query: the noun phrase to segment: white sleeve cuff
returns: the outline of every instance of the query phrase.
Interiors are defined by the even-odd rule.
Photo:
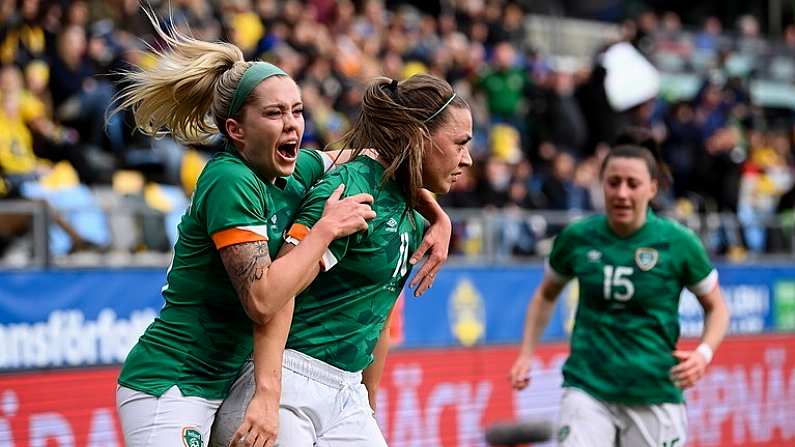
[[[334,165],[334,161],[326,152],[322,151],[318,151],[320,155],[323,162],[324,168],[324,172],[328,172]]]
[[[334,255],[328,248],[324,253],[321,259],[321,264],[323,271],[328,271],[336,265],[338,261]]]
[[[686,286],[694,295],[699,296],[703,296],[710,292],[717,285],[718,281],[718,274],[717,270],[713,269],[705,278],[695,284]]]
[[[558,284],[564,284],[568,282],[571,278],[567,276],[561,274],[554,270],[554,269],[549,262],[549,258],[545,259],[544,268],[545,276],[548,277]]]
[[[326,249],[320,261],[322,271],[327,271],[334,267],[338,262],[337,258],[333,254],[330,249]],[[296,246],[300,244],[300,240],[289,235],[285,237],[285,242]]]
[[[711,362],[714,353],[711,347],[705,343],[701,343],[696,349],[695,351],[700,353],[704,358],[705,359],[707,364]]]

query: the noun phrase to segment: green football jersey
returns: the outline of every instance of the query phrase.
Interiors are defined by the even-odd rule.
[[[297,214],[291,234],[296,227],[311,227],[321,217],[326,200],[341,183],[345,184],[344,197],[367,192],[374,197],[373,209],[378,216],[368,223],[368,230],[334,241],[324,257],[325,270],[296,299],[294,316],[286,347],[303,353],[347,371],[361,371],[373,361],[372,353],[382,329],[411,269],[408,259],[421,243],[426,223],[418,213],[408,208],[404,195],[394,181],[382,182],[384,168],[376,161],[364,155],[329,172],[309,193]]]
[[[119,378],[119,384],[158,397],[176,384],[184,395],[215,399],[224,398],[240,367],[252,351],[252,325],[241,304],[226,271],[213,238],[219,232],[242,228],[263,240],[267,239],[271,256],[275,256],[283,241],[283,233],[310,185],[322,176],[326,166],[322,155],[313,150],[301,150],[292,176],[269,183],[264,181],[249,168],[235,151],[221,152],[209,161],[199,177],[191,202],[179,224],[173,259],[162,292],[165,302],[158,318],[150,325],[127,357]]]
[[[579,388],[604,401],[629,404],[679,403],[683,401],[682,391],[669,379],[669,371],[677,362],[672,355],[679,337],[678,307],[682,288],[686,287],[698,295],[707,294],[717,283],[717,276],[701,243],[693,232],[670,220],[658,217],[650,211],[644,226],[624,239],[610,230],[605,215],[594,216],[569,225],[555,240],[547,265],[548,274],[560,282],[575,277],[579,283],[579,299],[571,341],[571,353],[563,368],[564,385]]]

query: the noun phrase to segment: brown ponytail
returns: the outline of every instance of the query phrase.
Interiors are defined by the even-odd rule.
[[[382,77],[374,79],[368,86],[363,96],[361,111],[350,130],[334,143],[334,147],[354,149],[354,158],[363,148],[373,148],[387,164],[384,179],[394,178],[403,189],[410,207],[415,207],[418,192],[422,185],[422,161],[424,152],[430,148],[432,134],[446,123],[449,116],[447,112],[451,107],[470,108],[462,98],[455,96],[452,87],[445,81],[429,74],[419,74],[401,82]]]

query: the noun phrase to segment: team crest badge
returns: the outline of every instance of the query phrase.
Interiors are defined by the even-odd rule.
[[[201,435],[199,431],[192,427],[184,427],[182,430],[183,447],[202,447],[204,446]]]
[[[659,256],[658,251],[652,248],[647,248],[637,248],[635,255],[635,261],[639,268],[643,271],[648,271],[652,269],[656,264],[658,260]]]

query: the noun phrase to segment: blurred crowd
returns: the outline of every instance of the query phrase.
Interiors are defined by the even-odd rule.
[[[281,66],[300,83],[305,104],[305,146],[323,147],[340,137],[357,113],[365,82],[376,75],[402,79],[423,71],[446,78],[472,106],[476,126],[472,149],[475,166],[456,183],[454,192],[441,199],[447,207],[520,210],[599,211],[602,207],[598,175],[600,160],[620,131],[628,126],[647,128],[660,144],[673,174],[673,187],[661,196],[658,205],[684,219],[702,212],[725,212],[739,225],[714,224],[709,246],[714,253],[746,252],[766,253],[791,250],[795,124],[792,109],[761,104],[752,97],[749,81],[767,77],[792,85],[795,65],[786,65],[795,50],[795,26],[787,26],[783,41],[763,37],[753,16],[744,16],[735,24],[722,24],[715,16],[685,27],[675,13],[644,12],[617,25],[620,35],[587,60],[542,53],[527,37],[526,14],[520,3],[504,0],[444,1],[431,13],[406,3],[377,0],[175,0],[149,2],[168,28],[173,27],[201,39],[232,41],[251,59],[264,59]],[[84,250],[170,250],[176,224],[203,163],[218,147],[185,147],[168,138],[152,139],[133,132],[129,114],[110,114],[113,95],[124,83],[123,71],[154,63],[151,50],[161,46],[136,0],[0,0],[0,197],[45,201],[55,217],[50,246],[55,255]],[[660,93],[624,110],[613,109],[604,86],[606,68],[600,64],[602,52],[618,41],[629,42],[662,71],[690,73],[699,83],[689,95]],[[506,254],[538,255],[542,226],[522,217],[512,221],[501,236]],[[30,220],[4,218],[0,228],[0,251],[12,249],[28,233]],[[457,251],[466,251],[467,224],[456,225]],[[129,219],[103,212],[109,207],[141,211]]]

